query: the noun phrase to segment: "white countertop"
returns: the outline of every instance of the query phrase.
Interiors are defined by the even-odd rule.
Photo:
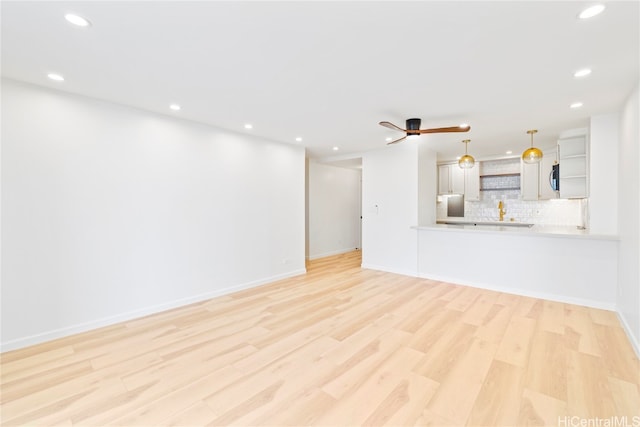
[[[440,219],[437,221],[460,222],[461,224],[435,224],[411,227],[420,230],[430,230],[458,232],[462,231],[478,233],[489,233],[493,234],[498,233],[502,235],[516,235],[521,236],[525,235],[574,238],[582,238],[606,240],[619,240],[617,235],[592,234],[589,230],[579,229],[574,226],[534,225],[530,227],[522,226],[514,226],[504,225],[505,222],[478,221],[476,222],[466,219],[461,218],[451,219],[446,219]],[[479,225],[462,224],[472,222]]]

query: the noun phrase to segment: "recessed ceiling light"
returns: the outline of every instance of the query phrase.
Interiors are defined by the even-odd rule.
[[[605,8],[605,6],[601,4],[599,4],[590,7],[582,11],[578,16],[581,19],[587,19],[595,16],[601,13]]]
[[[172,110],[177,111],[179,111],[181,108],[181,106],[177,104],[171,104],[169,108]]]
[[[69,22],[77,26],[83,27],[87,27],[91,25],[90,21],[80,16],[75,14],[70,13],[65,15],[65,19]]]
[[[583,106],[583,103],[581,102],[575,102],[570,105],[570,108],[574,109],[579,108]]]
[[[387,142],[393,141],[392,140],[392,138],[390,137],[388,137],[384,140]]]
[[[456,160],[460,160],[461,158],[461,156],[457,156],[456,159]]]
[[[339,149],[339,147],[335,146],[333,147],[333,151],[338,151]]]
[[[295,140],[297,142],[302,142],[303,139],[300,137],[296,137]]]
[[[248,124],[248,123],[244,125],[244,128],[247,129],[252,129],[253,127],[253,125],[252,124]]]
[[[508,156],[509,155],[513,153],[511,150],[509,150],[505,152]]]
[[[583,77],[588,75],[591,74],[592,70],[588,68],[584,68],[584,69],[579,70],[574,73],[574,77]]]
[[[50,73],[46,76],[50,79],[56,81],[64,81],[64,77],[61,75],[53,73]]]

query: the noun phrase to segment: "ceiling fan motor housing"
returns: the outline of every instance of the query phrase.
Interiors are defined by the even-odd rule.
[[[406,119],[406,127],[407,135],[419,135],[419,132],[421,124],[421,119],[417,118]]]

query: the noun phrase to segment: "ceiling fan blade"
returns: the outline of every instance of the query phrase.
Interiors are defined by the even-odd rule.
[[[423,129],[419,130],[420,135],[421,134],[436,133],[459,132],[467,132],[471,129],[470,126],[463,127],[457,126],[453,126],[455,127],[434,128],[430,129]]]
[[[402,137],[396,140],[392,141],[386,144],[388,145],[395,144],[402,141],[407,138],[407,136],[403,136],[405,137]]]
[[[403,132],[406,132],[406,130],[399,127],[387,121],[386,121],[379,122],[380,125],[391,129],[396,130]]]

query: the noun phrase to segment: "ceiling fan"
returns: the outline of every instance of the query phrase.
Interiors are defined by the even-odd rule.
[[[417,118],[406,119],[406,129],[401,128],[392,123],[385,121],[379,122],[380,125],[395,130],[401,131],[407,134],[403,137],[390,142],[387,145],[398,143],[410,136],[418,136],[422,134],[435,133],[460,132],[467,132],[471,129],[469,125],[464,124],[464,125],[449,127],[426,129],[420,129],[421,119]]]

